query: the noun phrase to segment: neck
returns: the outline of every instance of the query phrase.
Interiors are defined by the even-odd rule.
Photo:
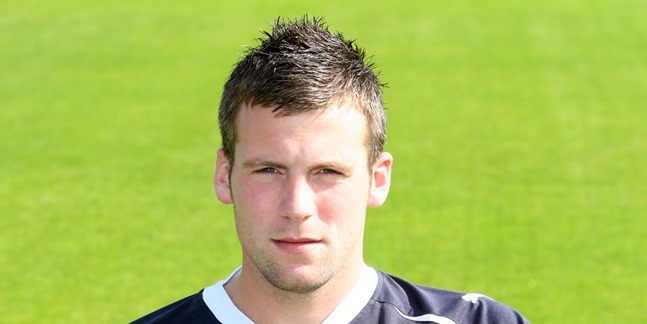
[[[356,285],[366,265],[361,260],[356,264],[352,265],[339,272],[321,287],[311,292],[305,293],[297,293],[282,290],[271,285],[253,266],[243,262],[243,266],[239,274],[228,282],[225,286],[225,290],[235,305],[249,318],[256,323],[322,323],[328,316]]]

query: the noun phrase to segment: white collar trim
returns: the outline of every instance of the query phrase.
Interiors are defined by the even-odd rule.
[[[354,319],[370,300],[378,284],[378,276],[376,271],[372,267],[364,266],[360,279],[352,290],[328,316],[323,322],[324,324],[331,323],[347,323]],[[253,323],[248,317],[237,308],[228,295],[224,288],[226,283],[240,272],[241,267],[237,267],[226,279],[219,281],[213,285],[204,289],[202,296],[205,303],[217,319],[223,323]]]
[[[336,323],[348,323],[355,318],[370,300],[378,284],[378,276],[376,271],[372,268],[365,265],[362,273],[356,285],[342,301],[328,316],[323,322],[323,324]]]
[[[204,301],[215,317],[222,323],[253,323],[250,319],[237,308],[228,295],[224,288],[224,286],[228,281],[239,273],[241,267],[237,267],[226,279],[217,282],[217,283],[204,289],[202,296]]]

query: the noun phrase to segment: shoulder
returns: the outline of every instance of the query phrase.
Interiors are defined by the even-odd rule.
[[[200,292],[177,301],[153,312],[132,322],[133,324],[164,323],[220,323],[209,310],[203,300],[202,291]]]
[[[529,323],[526,319],[513,309],[486,296],[479,294],[467,294],[428,287],[410,283],[400,278],[383,273],[378,271],[379,280],[377,288],[371,300],[357,318],[357,322],[372,322],[379,323],[407,321],[411,322],[452,323]]]

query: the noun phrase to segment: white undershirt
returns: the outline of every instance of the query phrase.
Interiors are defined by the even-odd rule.
[[[359,313],[369,301],[377,286],[378,280],[377,272],[372,267],[364,266],[361,276],[355,286],[341,302],[328,316],[322,323],[348,323],[359,314]],[[231,323],[253,323],[249,318],[236,307],[224,289],[224,285],[240,272],[241,267],[237,267],[226,279],[219,281],[213,285],[204,289],[202,296],[205,303],[217,319],[221,322],[226,324]]]

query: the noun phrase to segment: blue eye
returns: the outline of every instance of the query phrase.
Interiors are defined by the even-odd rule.
[[[263,168],[257,171],[258,173],[262,173],[271,174],[279,172],[274,168],[272,167],[265,167],[267,168]]]
[[[341,173],[335,170],[331,169],[324,169],[320,170],[320,173],[325,174],[332,174],[334,175],[341,174]]]

